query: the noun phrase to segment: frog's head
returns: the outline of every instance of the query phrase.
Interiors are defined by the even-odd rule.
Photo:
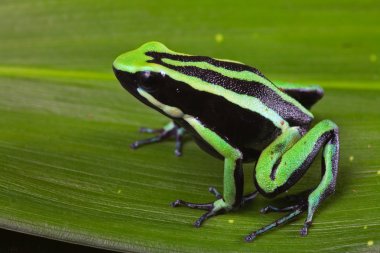
[[[147,55],[148,52],[162,52],[169,51],[164,45],[158,42],[148,42],[137,49],[132,51],[127,52],[117,57],[113,63],[113,69],[116,76],[123,87],[127,90],[134,95],[136,95],[137,89],[142,89],[148,92],[153,91],[158,88],[156,84],[164,75],[165,77],[165,72],[156,64],[149,62],[152,58]]]
[[[156,58],[155,55],[178,55],[178,53],[172,51],[162,44],[158,42],[148,42],[135,50],[127,52],[117,57],[113,64],[113,69],[116,76],[123,87],[134,96],[147,105],[167,114],[174,117],[179,116],[174,105],[170,105],[174,97],[179,100],[178,93],[178,88],[173,80],[168,76],[174,72],[166,67],[164,63]]]

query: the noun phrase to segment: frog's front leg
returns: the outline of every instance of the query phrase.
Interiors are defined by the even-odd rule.
[[[339,149],[339,142],[338,127],[332,121],[324,120],[318,124],[303,136],[300,128],[296,127],[290,128],[286,131],[276,140],[263,151],[256,165],[255,182],[257,189],[265,196],[272,197],[287,190],[303,176],[315,158],[321,148],[323,148],[322,167],[322,178],[319,184],[305,199],[301,199],[298,204],[283,208],[278,208],[271,206],[261,209],[264,213],[272,211],[279,212],[285,212],[290,211],[289,214],[266,226],[252,233],[246,237],[246,241],[252,241],[256,236],[261,234],[290,220],[307,210],[307,216],[304,225],[300,232],[302,236],[307,235],[308,229],[312,223],[313,216],[319,205],[330,195],[334,192],[335,188],[338,169]]]
[[[200,217],[194,224],[196,227],[200,227],[205,220],[213,216],[238,208],[243,204],[253,199],[258,194],[255,192],[246,196],[243,196],[243,190],[244,180],[242,166],[243,157],[240,151],[214,132],[207,128],[199,121],[195,118],[187,115],[184,119],[189,123],[204,141],[211,145],[220,155],[224,157],[224,189],[223,196],[217,192],[215,188],[212,187],[208,190],[213,193],[217,199],[216,201],[204,204],[200,204],[192,203],[181,200],[177,200],[172,203],[172,207],[183,206],[196,209],[208,210],[207,212]]]
[[[146,139],[136,141],[131,144],[131,148],[136,149],[141,146],[148,144],[160,142],[163,140],[173,137],[176,139],[175,154],[177,156],[182,156],[183,136],[185,132],[185,129],[179,126],[173,122],[170,122],[162,128],[158,129],[145,128],[145,127],[140,128],[140,132],[145,133],[152,133],[157,134],[156,136]]]

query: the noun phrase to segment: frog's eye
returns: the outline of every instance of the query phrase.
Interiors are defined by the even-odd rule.
[[[156,91],[161,83],[162,83],[162,79],[163,77],[160,73],[156,73],[148,71],[143,71],[145,72],[141,72],[140,75],[139,79],[138,86],[143,89],[147,92],[152,93]]]
[[[148,71],[144,71],[143,73],[142,71],[142,78],[145,79],[149,79],[149,78],[151,74],[152,73]]]

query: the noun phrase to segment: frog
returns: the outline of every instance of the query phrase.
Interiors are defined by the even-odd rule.
[[[208,189],[216,198],[208,203],[190,202],[178,199],[170,204],[174,207],[181,206],[205,211],[195,222],[194,226],[199,227],[209,218],[238,209],[251,202],[259,195],[268,198],[273,198],[285,192],[301,179],[321,150],[321,179],[317,185],[306,191],[307,195],[297,199],[297,202],[285,207],[267,206],[261,209],[261,213],[278,212],[286,212],[285,216],[248,234],[244,239],[248,242],[253,241],[256,237],[297,217],[306,212],[306,218],[300,231],[300,236],[306,236],[313,221],[314,214],[323,201],[335,192],[338,171],[339,155],[339,128],[333,121],[325,119],[312,126],[313,116],[309,109],[324,96],[324,90],[318,85],[302,86],[290,83],[273,83],[257,69],[241,62],[175,52],[169,49],[162,43],[153,41],[144,44],[136,49],[122,54],[115,59],[112,66],[115,75],[123,88],[144,104],[158,111],[170,119],[170,123],[159,129],[142,127],[139,131],[153,135],[153,137],[133,142],[130,146],[135,149],[147,144],[157,143],[170,138],[175,138],[175,155],[182,155],[184,135],[190,136],[202,150],[215,157],[224,161],[223,185],[222,195],[214,186]],[[254,163],[253,179],[255,190],[248,194],[244,194],[243,163]]]

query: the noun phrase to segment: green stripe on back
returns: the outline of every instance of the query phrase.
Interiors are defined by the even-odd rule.
[[[207,70],[211,70],[227,77],[234,78],[247,81],[252,81],[260,83],[267,86],[271,88],[275,88],[275,87],[270,81],[263,77],[254,73],[251,71],[235,71],[226,69],[222,67],[218,67],[206,62],[183,62],[165,58],[163,58],[163,62],[167,63],[174,66],[181,66],[185,67],[188,66],[192,66]]]

